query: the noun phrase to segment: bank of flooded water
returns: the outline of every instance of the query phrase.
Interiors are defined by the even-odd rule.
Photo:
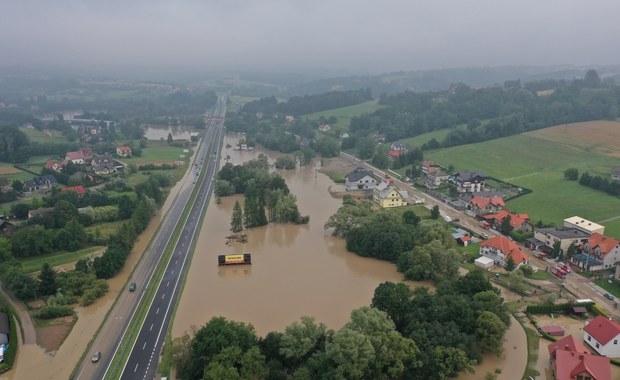
[[[297,198],[300,214],[311,216],[309,225],[274,224],[246,231],[248,242],[226,245],[225,236],[230,235],[230,218],[235,201],[242,201],[242,196],[224,197],[219,205],[212,199],[203,223],[173,327],[173,336],[180,336],[193,325],[202,327],[212,316],[224,316],[230,319],[253,324],[260,336],[274,330],[281,330],[304,315],[309,315],[332,328],[339,328],[347,322],[353,309],[370,303],[375,288],[383,281],[400,281],[402,276],[391,263],[356,256],[346,250],[344,240],[332,237],[323,228],[324,222],[341,206],[341,201],[330,196],[328,188],[332,183],[328,177],[318,172],[312,164],[294,171],[278,171],[284,176],[291,191]],[[217,267],[217,254],[252,253],[252,266]],[[240,163],[256,157],[261,151],[235,151],[223,148],[222,157],[229,155],[232,163]],[[236,142],[228,137],[227,142],[234,146]]]

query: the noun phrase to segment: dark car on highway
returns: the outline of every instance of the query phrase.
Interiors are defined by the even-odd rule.
[[[129,286],[129,290],[130,292],[134,292],[135,291],[137,286],[135,282],[132,282]]]

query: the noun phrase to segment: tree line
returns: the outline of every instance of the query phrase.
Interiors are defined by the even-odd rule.
[[[486,352],[501,354],[504,334],[510,322],[503,300],[482,273],[475,271],[463,276],[457,276],[443,281],[434,294],[423,288],[417,288],[413,291],[404,283],[383,283],[376,288],[370,307],[366,306],[353,310],[349,322],[339,330],[333,330],[307,316],[285,328],[283,332],[273,331],[262,337],[257,336],[252,325],[228,320],[217,316],[191,335],[187,334],[173,341],[171,358],[180,379],[234,379],[245,378],[268,379],[409,379],[440,380],[456,377],[461,371],[470,371]]]
[[[380,102],[384,107],[370,114],[353,117],[350,124],[350,132],[359,137],[368,136],[374,133],[384,134],[386,141],[394,141],[436,130],[454,128],[441,142],[434,140],[423,146],[427,149],[473,143],[506,136],[559,124],[602,119],[614,119],[619,116],[620,104],[620,87],[608,82],[601,81],[595,70],[589,70],[584,79],[577,79],[570,82],[552,82],[554,92],[546,96],[537,96],[536,86],[520,85],[503,87],[499,86],[475,89],[463,84],[453,85],[448,91],[417,93],[409,91],[398,94],[381,97]]]
[[[365,102],[373,99],[370,88],[365,89],[342,91],[332,91],[315,95],[294,96],[283,102],[279,102],[274,96],[270,97],[265,97],[245,104],[241,109],[241,113],[254,114],[258,112],[263,113],[266,117],[270,117],[275,114],[298,115],[308,114],[325,110],[349,106]]]
[[[579,176],[579,171],[575,168],[567,168],[564,173],[564,177],[569,180],[578,181],[581,185],[589,187],[596,190],[603,191],[613,196],[620,196],[620,181],[612,180],[606,176],[591,175],[590,173],[586,171]]]

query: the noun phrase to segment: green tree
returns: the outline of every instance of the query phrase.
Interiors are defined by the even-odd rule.
[[[514,228],[511,224],[511,217],[512,216],[508,215],[502,220],[500,227],[500,231],[505,235],[509,236],[511,235]]]
[[[476,320],[476,341],[481,352],[492,352],[499,356],[503,350],[503,338],[508,326],[495,314],[489,311],[483,311]]]
[[[367,137],[359,140],[357,144],[357,148],[360,159],[369,159],[374,155],[377,144],[375,140],[371,137]]]
[[[554,242],[552,252],[551,254],[553,258],[558,258],[561,254],[561,243],[559,240]]]
[[[286,327],[281,339],[280,348],[280,354],[295,364],[299,364],[309,358],[313,353],[323,351],[328,332],[326,326],[321,323],[317,324],[313,317],[303,316],[300,322],[296,322]]]
[[[577,252],[577,248],[574,243],[571,242],[571,243],[567,249],[566,255],[569,257],[571,257]]]
[[[337,378],[350,379],[360,379],[367,378],[370,372],[370,366],[375,360],[375,350],[369,338],[365,335],[359,332],[351,330],[347,328],[343,328],[334,334],[333,338],[328,341],[325,349],[327,357],[335,364],[336,370]]]
[[[22,182],[18,180],[14,180],[12,183],[11,187],[17,192],[22,192],[23,188],[23,184]]]
[[[238,201],[236,201],[234,206],[233,209],[231,220],[231,231],[236,233],[242,231],[243,229],[243,213],[240,205]]]
[[[129,196],[125,195],[123,195],[119,198],[118,205],[118,218],[122,220],[130,218],[133,212],[135,207],[134,203]]]
[[[167,144],[170,145],[173,143],[173,137],[171,133],[169,131],[167,138]]]
[[[516,264],[513,257],[512,256],[508,256],[510,257],[506,260],[504,267],[505,270],[509,272],[513,271],[516,267]]]
[[[564,171],[564,177],[569,180],[575,181],[579,179],[579,173],[578,169],[574,168],[569,168]]]
[[[398,330],[401,331],[401,330],[407,322],[407,314],[410,309],[410,302],[411,292],[409,288],[406,284],[402,283],[384,282],[379,285],[375,290],[374,295],[372,299],[371,306],[387,313],[390,318],[395,324]]]
[[[439,207],[440,206],[436,205],[432,207],[430,215],[431,219],[438,219],[440,215],[440,212]]]
[[[410,210],[408,210],[404,212],[402,216],[404,223],[411,225],[416,226],[418,225],[421,219],[416,213]]]
[[[389,145],[379,145],[376,149],[371,161],[374,166],[380,169],[387,169],[390,162],[388,154],[389,152]]]
[[[460,372],[465,371],[473,373],[473,368],[474,362],[468,358],[466,353],[458,348],[437,346],[432,351],[432,357],[431,361],[433,369],[431,373],[433,373],[433,379],[445,380],[450,378],[457,377]]]

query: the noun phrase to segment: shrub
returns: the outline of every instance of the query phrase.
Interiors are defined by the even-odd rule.
[[[66,306],[46,306],[39,310],[35,315],[36,318],[43,319],[52,319],[60,317],[69,316],[73,315],[74,311],[70,307]]]
[[[10,337],[15,337],[13,339],[13,343],[9,342],[8,348],[4,355],[4,362],[0,366],[0,373],[6,372],[11,369],[17,353],[17,348],[18,346],[17,341],[18,337],[17,332],[17,327],[13,316],[15,313],[11,306],[0,307],[0,311],[6,313],[8,317],[9,323],[9,331]]]

